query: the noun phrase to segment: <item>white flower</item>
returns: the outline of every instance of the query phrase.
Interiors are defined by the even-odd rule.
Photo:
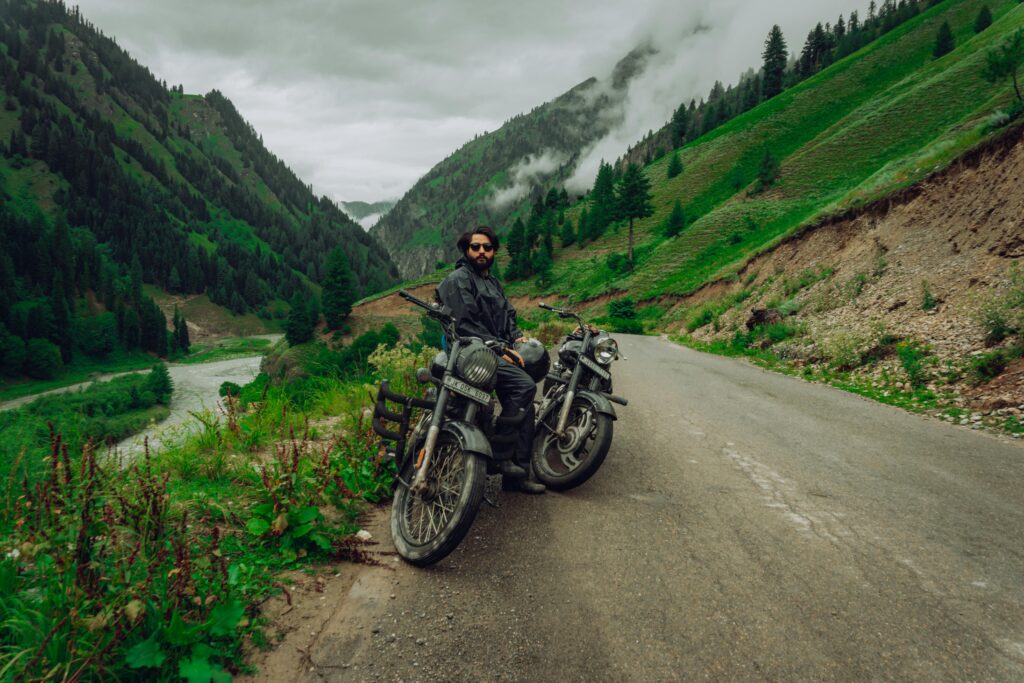
[[[10,560],[16,560],[20,558],[21,554],[20,550],[18,548],[14,548],[7,553],[5,557]]]

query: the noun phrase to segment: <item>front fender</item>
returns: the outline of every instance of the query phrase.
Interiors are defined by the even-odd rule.
[[[607,415],[613,420],[617,420],[617,415],[611,403],[608,398],[601,394],[587,390],[581,390],[576,395],[576,399],[585,401],[589,403],[595,413]]]
[[[442,431],[447,432],[457,438],[465,451],[480,455],[488,459],[494,459],[490,443],[483,431],[475,425],[462,421],[450,421],[443,424]]]

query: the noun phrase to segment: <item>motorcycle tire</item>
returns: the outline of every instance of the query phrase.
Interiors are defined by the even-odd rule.
[[[551,411],[545,422],[548,426],[538,425],[533,446],[532,463],[535,477],[548,488],[557,491],[562,491],[577,487],[591,478],[603,464],[611,445],[613,433],[613,421],[610,416],[593,412],[592,406],[588,402],[578,399],[573,401],[566,432],[567,436],[560,440],[554,438],[553,429],[558,418],[558,407]],[[585,445],[587,449],[582,458],[576,455]],[[581,435],[572,430],[586,429],[587,434]],[[589,426],[580,424],[586,419],[592,421]],[[579,444],[571,443],[578,438]]]
[[[428,492],[424,495],[416,495],[407,488],[415,475],[415,458],[409,458],[403,467],[394,493],[390,524],[393,542],[398,553],[404,560],[416,566],[426,566],[436,563],[451,553],[467,534],[478,512],[483,497],[486,471],[486,464],[480,456],[464,451],[457,437],[443,431],[438,439],[428,478]]]

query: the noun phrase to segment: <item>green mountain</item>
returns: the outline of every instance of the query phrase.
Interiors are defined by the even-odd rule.
[[[395,205],[396,201],[387,200],[375,202],[351,201],[342,202],[342,208],[349,216],[356,220],[360,220],[376,214],[384,214],[391,210]]]
[[[571,173],[580,154],[588,145],[602,138],[620,120],[629,82],[641,69],[651,50],[645,47],[633,51],[617,64],[607,83],[592,77],[555,99],[507,121],[498,130],[477,136],[434,167],[411,188],[371,231],[387,248],[404,278],[412,278],[434,271],[437,262],[451,260],[454,240],[468,225],[483,224],[504,226],[527,211],[540,187],[566,179]]]
[[[61,348],[65,363],[84,348],[74,340],[90,337],[98,316],[116,313],[117,345],[161,352],[162,314],[142,292],[143,282],[177,295],[202,295],[237,314],[256,311],[266,316],[299,292],[307,299],[324,277],[327,255],[337,246],[347,253],[361,295],[393,285],[398,273],[383,247],[327,198],[317,196],[281,160],[265,148],[259,135],[220,92],[194,96],[161,82],[79,13],[60,2],[37,0],[0,1],[0,192],[0,347],[17,347],[17,340],[46,339]],[[18,349],[5,367],[11,373]]]
[[[767,100],[672,151],[665,130],[651,137],[649,144],[662,147],[663,154],[642,169],[651,186],[652,216],[635,220],[636,264],[632,271],[625,260],[629,236],[625,221],[613,222],[597,239],[586,238],[565,249],[555,246],[549,273],[510,283],[506,288],[513,294],[563,294],[582,302],[606,294],[626,294],[642,301],[686,295],[717,278],[732,277],[748,259],[801,229],[845,214],[909,187],[994,135],[1020,110],[1010,77],[991,84],[983,75],[988,54],[1024,26],[1024,6],[1016,0],[949,0],[937,3],[899,3],[909,11],[902,22],[883,27],[883,15],[864,22],[876,38]],[[956,45],[950,53],[935,57],[936,38],[944,21],[951,26]],[[685,214],[686,223],[678,236],[666,237],[664,228],[677,201]],[[565,219],[577,226],[584,211],[595,212],[596,187],[590,198],[565,211]],[[977,33],[974,24],[983,6],[990,8],[994,22]],[[758,177],[767,157],[777,163],[777,171],[763,184]],[[683,170],[671,178],[668,170],[676,153]],[[639,143],[633,152],[640,161],[651,151]]]
[[[346,214],[356,221],[366,229],[371,228],[380,218],[388,213],[396,204],[396,200],[385,200],[376,202],[350,201],[342,202],[341,205]]]

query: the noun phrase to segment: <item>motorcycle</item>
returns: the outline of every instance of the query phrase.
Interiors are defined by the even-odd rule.
[[[390,524],[392,538],[399,555],[412,564],[422,566],[433,564],[450,554],[467,534],[483,500],[486,475],[499,473],[498,461],[510,455],[510,446],[528,411],[512,416],[495,415],[496,402],[491,394],[496,382],[499,354],[505,351],[499,344],[488,344],[475,337],[459,337],[451,311],[439,303],[428,303],[401,289],[398,295],[420,308],[441,325],[450,347],[435,356],[430,367],[417,369],[416,380],[429,385],[425,398],[406,396],[392,392],[387,381],[380,383],[372,423],[374,431],[393,446],[387,456],[395,460],[397,470]],[[424,410],[414,428],[410,425],[415,408]],[[384,420],[398,424],[397,431],[386,428]],[[401,413],[388,409],[388,402],[401,406]],[[502,455],[496,455],[492,447],[503,447]]]
[[[578,326],[561,344],[552,371],[546,376],[544,393],[536,414],[535,435],[531,460],[535,477],[552,490],[567,490],[583,484],[599,469],[606,457],[612,441],[614,422],[617,418],[612,402],[626,407],[629,401],[612,393],[611,363],[621,357],[617,342],[606,332],[587,325],[577,313],[540,303],[538,307],[553,312],[563,319],[574,318]]]

